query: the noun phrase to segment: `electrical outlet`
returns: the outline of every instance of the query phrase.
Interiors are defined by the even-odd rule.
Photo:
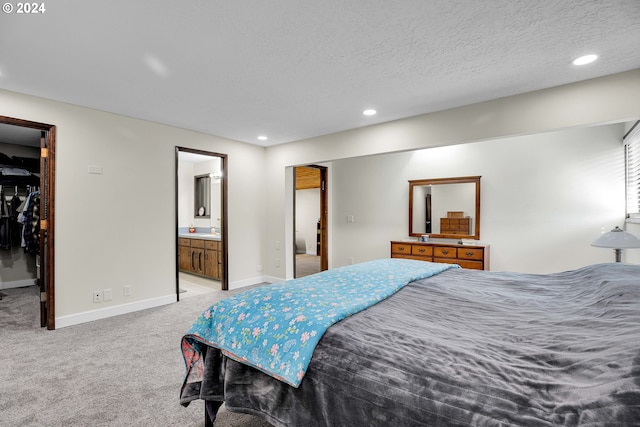
[[[103,294],[103,300],[106,301],[111,301],[113,298],[113,294],[112,289],[104,289]]]
[[[354,263],[354,257],[350,257],[348,258],[349,264],[349,265],[353,265]]]
[[[132,294],[132,290],[130,285],[125,285],[123,288],[123,295],[126,296],[131,296]]]
[[[98,303],[103,301],[103,292],[101,291],[94,291],[93,294],[93,301],[94,303]]]
[[[275,267],[278,267],[276,268],[280,267],[280,260],[281,259],[277,258],[275,260]]]

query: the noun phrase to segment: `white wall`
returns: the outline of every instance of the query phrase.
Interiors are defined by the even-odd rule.
[[[266,153],[267,201],[267,215],[268,219],[266,269],[271,276],[291,278],[288,264],[279,262],[283,257],[282,249],[276,249],[276,242],[285,242],[284,259],[288,262],[293,259],[293,238],[289,239],[286,231],[291,229],[289,206],[286,202],[287,187],[285,183],[285,171],[288,166],[316,163],[376,154],[439,147],[554,131],[576,127],[627,121],[640,118],[640,69],[619,74],[448,110],[338,133],[268,148]],[[399,225],[396,232],[379,234],[374,223],[360,221],[359,225],[367,231],[366,236],[375,236],[376,241],[382,242],[406,234],[405,226]],[[343,258],[338,254],[330,254],[338,249],[333,241],[340,232],[336,225],[341,219],[336,216],[335,230],[329,229],[330,267],[341,265]],[[395,206],[404,206],[407,195],[398,193],[390,197]],[[402,177],[404,164],[383,164],[379,167],[399,172]],[[377,215],[383,215],[374,209],[383,202],[373,196],[368,207]],[[561,219],[567,223],[568,231],[572,238],[588,240],[586,236],[576,236],[568,219]],[[345,201],[351,214],[364,207],[355,205],[353,201]],[[330,201],[335,185],[343,185],[334,178],[329,181]],[[373,245],[370,240],[351,241],[349,245]],[[446,176],[473,175],[466,167],[464,175],[447,171]],[[493,183],[484,181],[483,191],[492,191]],[[552,161],[539,164],[540,170],[545,171],[549,164],[557,165]],[[466,165],[473,165],[476,159],[468,157]],[[495,261],[500,268],[506,264],[499,258]],[[621,213],[614,221],[620,223],[624,219]],[[382,221],[393,221],[393,218],[381,218]],[[483,239],[490,238],[482,232]],[[504,167],[513,168],[505,162]],[[621,190],[612,187],[613,192]],[[377,188],[371,183],[370,188]]]
[[[473,225],[475,221],[475,205],[476,199],[475,197],[476,187],[475,183],[466,183],[464,184],[444,184],[432,186],[432,233],[437,234],[441,233],[440,226],[440,219],[448,217],[448,211],[453,211],[462,212],[464,217],[470,217],[470,233],[474,235]],[[418,172],[425,173],[423,170]]]
[[[178,160],[178,227],[190,227],[195,226],[194,223],[194,164],[189,162]]]
[[[408,238],[408,180],[481,175],[481,241],[491,245],[491,269],[539,273],[566,270],[594,263],[614,261],[611,251],[591,247],[590,243],[597,238],[602,229],[608,230],[621,223],[624,216],[624,154],[622,144],[623,126],[619,124],[573,129],[549,133],[407,152],[333,161],[334,193],[332,209],[335,217],[332,246],[334,266],[346,265],[350,256],[360,261],[389,257],[390,248],[389,241]],[[355,223],[346,223],[346,215],[355,215]],[[364,188],[374,188],[374,193],[366,192]]]
[[[56,169],[55,243],[56,325],[61,326],[132,310],[175,301],[176,272],[175,145],[228,154],[229,257],[230,287],[259,282],[264,279],[256,267],[264,263],[264,237],[266,226],[263,214],[265,199],[264,170],[265,148],[158,124],[6,91],[0,91],[0,115],[56,125],[57,160]],[[113,301],[93,304],[92,291],[113,288]],[[87,165],[102,165],[103,175],[87,174]],[[122,290],[123,285],[132,285],[133,295],[124,298]]]
[[[315,255],[317,251],[317,224],[320,217],[320,188],[297,190],[295,203],[296,207],[296,242],[300,241],[304,241],[305,253]]]

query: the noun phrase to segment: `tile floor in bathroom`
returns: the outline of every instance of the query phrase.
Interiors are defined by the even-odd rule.
[[[209,279],[186,273],[181,272],[179,275],[179,287],[182,291],[186,291],[180,293],[180,299],[196,296],[212,292],[221,292],[221,282],[216,280]]]

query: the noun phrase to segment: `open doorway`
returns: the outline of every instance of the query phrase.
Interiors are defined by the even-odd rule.
[[[0,289],[2,304],[21,304],[20,311],[27,310],[39,319],[40,326],[51,330],[55,329],[54,238],[55,126],[16,118],[0,116],[0,188],[0,251]]]
[[[227,155],[182,147],[176,147],[176,291],[178,299],[221,290],[228,290],[228,269],[227,184]]]
[[[328,266],[327,233],[327,214],[328,210],[326,185],[327,175],[327,167],[313,165],[294,167],[294,220],[295,236],[294,246],[295,250],[294,277],[299,278],[322,271],[327,270]]]

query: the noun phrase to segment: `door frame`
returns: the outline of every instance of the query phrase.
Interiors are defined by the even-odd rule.
[[[175,249],[176,271],[176,292],[177,300],[180,301],[179,278],[179,268],[178,253],[179,249],[178,238],[178,205],[179,177],[178,172],[179,152],[185,152],[212,157],[219,157],[221,162],[221,210],[222,214],[221,229],[221,235],[222,265],[223,271],[221,283],[221,290],[225,291],[229,289],[228,254],[228,159],[226,154],[179,146],[175,146],[175,196],[174,200],[175,206]]]
[[[296,253],[295,249],[296,241],[296,235],[295,231],[296,225],[296,168],[302,167],[318,169],[320,172],[320,271],[328,270],[328,214],[327,167],[313,164],[309,165],[298,165],[293,167],[293,202],[292,206],[293,212],[293,273],[293,277],[296,278]]]
[[[49,330],[55,330],[55,252],[54,248],[55,238],[55,170],[56,126],[48,124],[4,116],[0,116],[0,123],[40,130],[43,134],[41,138],[40,171],[40,180],[41,200],[45,200],[40,209],[40,240],[44,249],[44,256],[40,256],[40,269],[41,273],[40,282],[40,313],[41,327],[45,327]]]

